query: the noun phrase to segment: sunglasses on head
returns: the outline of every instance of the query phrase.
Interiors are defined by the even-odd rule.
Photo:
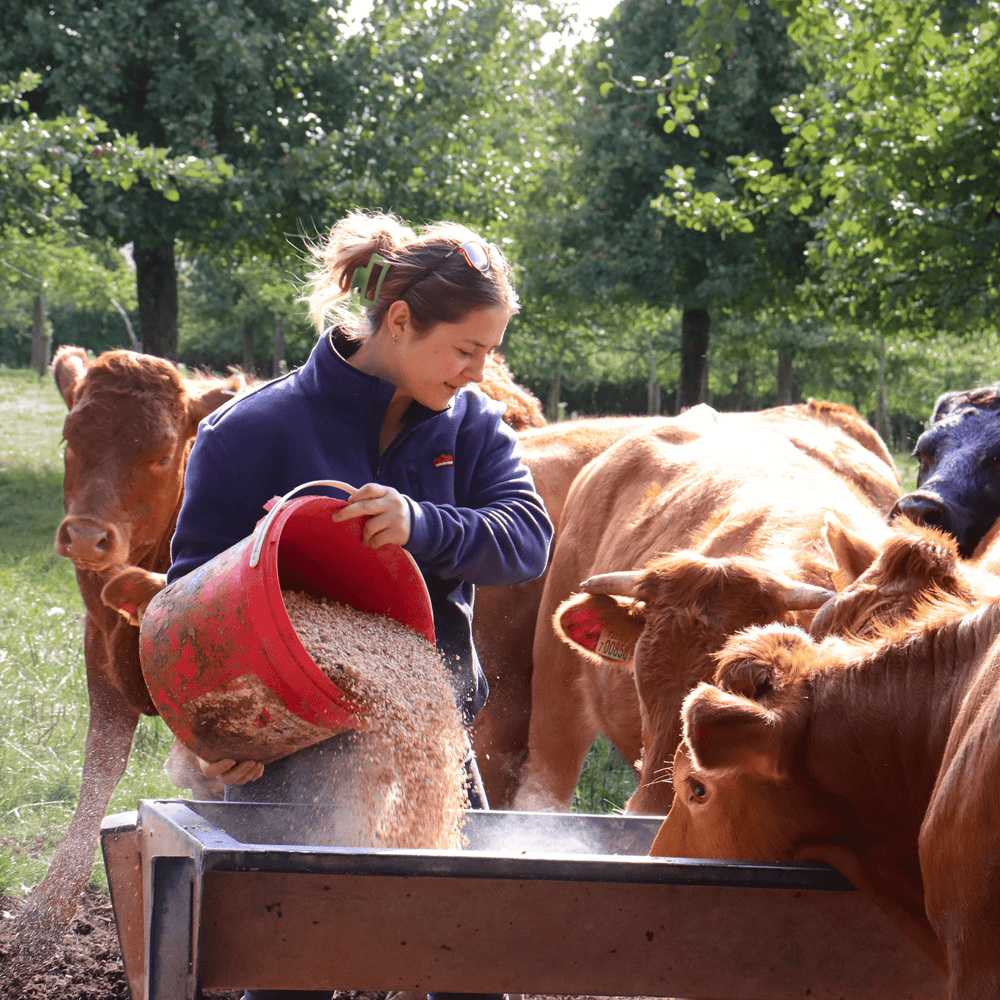
[[[489,248],[493,248],[501,262],[504,261],[502,253],[495,244],[487,244],[479,240],[469,240],[452,248],[430,265],[404,286],[398,296],[401,300],[409,290],[436,270],[450,257],[454,254],[459,253],[470,267],[484,274],[489,273],[492,269]]]

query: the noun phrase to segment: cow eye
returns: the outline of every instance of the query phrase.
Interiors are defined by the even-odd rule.
[[[707,794],[707,790],[703,783],[693,778],[687,778],[687,784],[693,797],[697,799],[704,799]]]

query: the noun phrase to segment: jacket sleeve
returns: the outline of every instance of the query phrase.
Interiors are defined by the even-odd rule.
[[[266,513],[257,498],[248,497],[240,467],[231,457],[219,432],[210,423],[202,422],[186,467],[184,496],[171,546],[172,563],[167,575],[168,583],[188,573],[252,533],[256,524]]]
[[[544,573],[554,528],[540,496],[536,493],[531,472],[520,459],[516,433],[501,420],[498,413],[490,412],[485,424],[467,432],[466,459],[469,467],[461,492],[468,506],[446,505],[410,500],[412,518],[410,539],[404,546],[418,561],[439,576],[480,585],[506,585],[533,579]]]

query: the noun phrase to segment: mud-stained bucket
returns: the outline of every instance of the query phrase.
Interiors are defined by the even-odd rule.
[[[343,487],[332,480],[304,484],[277,501],[249,536],[164,589],[150,603],[140,626],[140,656],[143,673],[154,704],[177,739],[200,757],[211,762],[225,758],[269,762],[349,729],[365,726],[358,706],[326,676],[305,650],[290,621],[281,590],[299,591],[398,620],[434,643],[433,614],[426,586],[413,558],[396,544],[367,549],[362,543],[363,517],[333,523],[330,515],[347,505],[341,500],[315,494],[291,499],[296,492],[318,484]]]

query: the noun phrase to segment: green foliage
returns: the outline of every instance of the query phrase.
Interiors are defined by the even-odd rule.
[[[742,154],[731,158],[735,194],[712,208],[713,222],[724,227],[750,212],[793,211],[808,203],[822,206],[817,232],[807,254],[814,284],[802,293],[813,308],[833,309],[853,323],[877,322],[886,331],[906,328],[968,330],[997,309],[996,267],[1000,250],[1000,209],[995,181],[999,127],[990,96],[1000,87],[997,5],[993,0],[876,0],[844,6],[773,1],[791,17],[789,31],[800,47],[812,79],[801,92],[775,104],[774,115],[786,137],[773,169]],[[702,1],[696,23],[700,73],[707,80],[729,42],[734,0]],[[699,226],[708,208],[686,196],[682,178],[673,186],[683,223]]]
[[[588,752],[571,804],[571,811],[576,813],[599,814],[622,811],[627,800],[637,788],[636,771],[621,756],[604,736],[599,736]]]
[[[39,295],[43,296],[47,335],[55,346],[66,342],[99,351],[112,347],[131,347],[127,328],[118,309],[134,312],[136,303],[134,272],[123,254],[105,244],[88,240],[61,227],[50,229],[45,238],[26,236],[15,230],[0,238],[0,365],[28,367],[31,359],[31,332],[35,299]]]
[[[289,367],[304,363],[316,339],[316,334],[298,297],[301,292],[301,266],[298,274],[291,272],[291,261],[276,260],[265,254],[238,254],[234,251],[227,255],[201,255],[184,262],[179,281],[180,330],[178,359],[193,366],[206,365],[220,372],[233,363],[244,364],[248,350],[258,373],[269,377],[272,373],[276,319],[283,316],[285,355]]]
[[[521,182],[548,148],[550,95],[544,83],[548,72],[542,65],[541,37],[560,21],[549,2],[527,5],[506,0],[491,0],[469,5],[443,0],[419,3],[411,1],[375,5],[357,34],[345,40],[345,55],[356,69],[352,84],[356,98],[349,123],[336,142],[345,160],[346,174],[339,205],[379,206],[419,223],[446,217],[466,222],[494,240],[504,237],[504,225],[517,211],[516,201],[523,189]]]
[[[44,80],[26,97],[31,113],[50,119],[84,105],[117,133],[134,136],[139,145],[173,153],[163,197],[150,195],[160,185],[157,176],[145,173],[117,192],[77,169],[68,176],[81,203],[80,220],[90,233],[123,242],[177,235],[199,244],[281,232],[283,211],[302,208],[317,194],[314,175],[327,169],[311,159],[312,138],[341,125],[345,115],[345,74],[334,54],[339,30],[335,8],[308,0],[273,0],[249,4],[231,0],[205,5],[173,0],[151,6],[128,0],[87,7],[64,1],[42,7],[27,0],[10,0],[5,9],[5,33],[0,45],[0,77],[43,65],[48,67]],[[92,150],[92,162],[114,168],[122,153],[114,134]],[[175,184],[174,164],[187,164],[184,188]]]
[[[74,176],[127,191],[138,176],[144,177],[150,188],[169,200],[178,201],[178,184],[214,185],[230,173],[228,168],[219,158],[171,157],[167,149],[140,145],[134,135],[123,135],[91,112],[81,99],[41,113],[31,106],[44,80],[16,49],[13,0],[5,7],[5,30],[0,42],[0,186],[5,194],[0,200],[0,232],[17,227],[27,232],[47,231],[55,222],[75,223],[84,204],[73,184]]]
[[[578,120],[578,141],[585,154],[578,160],[578,189],[586,193],[564,240],[579,253],[585,282],[600,289],[628,288],[646,301],[688,309],[737,303],[745,310],[787,285],[800,266],[806,231],[789,212],[762,227],[740,219],[728,233],[699,220],[686,229],[665,217],[672,205],[663,199],[665,174],[683,190],[714,203],[729,197],[733,185],[726,158],[750,147],[760,158],[771,158],[782,150],[782,133],[768,110],[801,83],[781,17],[758,4],[736,28],[733,43],[718,64],[712,87],[699,94],[693,65],[682,52],[696,12],[683,4],[646,0],[626,0],[599,30],[588,67],[583,71],[584,95]]]

